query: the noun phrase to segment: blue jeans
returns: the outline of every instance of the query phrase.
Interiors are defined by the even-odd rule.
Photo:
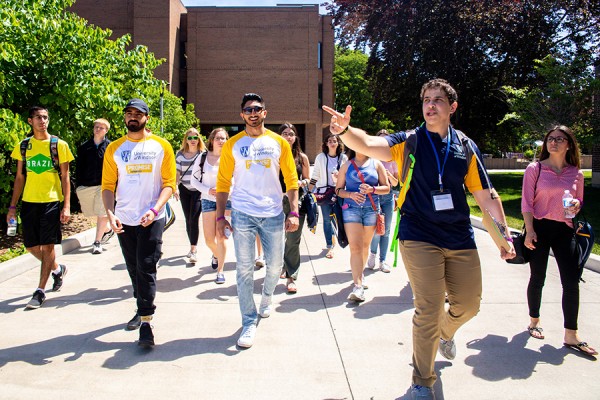
[[[285,215],[283,211],[279,216],[264,218],[254,217],[233,209],[231,213],[236,260],[236,269],[237,289],[243,326],[249,326],[256,323],[258,315],[253,296],[254,284],[255,251],[256,235],[259,235],[263,247],[266,275],[264,281],[262,293],[263,300],[270,303],[272,295],[278,282],[282,270],[283,262],[284,238],[284,225]]]
[[[323,222],[323,228],[326,241],[326,248],[333,248],[333,243],[332,239],[334,234],[331,220],[330,215],[332,211],[332,204],[324,204],[319,207],[321,207],[321,211]]]
[[[376,234],[373,237],[370,247],[370,252],[376,254],[378,246],[380,252],[379,257],[380,261],[384,261],[386,258],[386,254],[388,250],[389,240],[393,215],[394,204],[393,193],[379,196],[380,205],[381,209],[385,216],[385,230],[384,235],[380,236]]]

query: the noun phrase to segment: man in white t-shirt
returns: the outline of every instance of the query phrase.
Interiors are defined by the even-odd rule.
[[[124,118],[128,131],[126,135],[109,144],[105,152],[102,179],[102,196],[111,228],[117,234],[133,288],[133,295],[137,302],[137,313],[127,325],[128,330],[140,329],[138,344],[143,347],[150,347],[154,345],[154,336],[150,325],[155,309],[154,301],[156,294],[156,267],[161,253],[162,237],[166,221],[164,206],[176,188],[176,167],[173,149],[168,141],[151,133],[145,126],[149,118],[149,109],[145,102],[139,99],[131,99],[124,109]]]
[[[270,316],[272,308],[272,296],[283,266],[284,231],[291,232],[297,230],[299,225],[298,202],[298,179],[294,159],[288,142],[277,134],[265,128],[264,123],[267,113],[262,97],[254,93],[244,94],[241,105],[242,111],[240,115],[246,125],[244,130],[226,142],[222,150],[216,189],[217,217],[217,234],[226,237],[226,229],[233,232],[236,257],[237,281],[237,288],[242,319],[242,331],[237,343],[239,347],[248,348],[253,344],[258,316],[265,318]],[[258,314],[253,298],[255,254],[255,236],[260,236],[266,260],[266,272]],[[280,170],[283,174],[291,210],[286,216],[283,211],[282,201],[283,197],[279,176]],[[225,218],[225,208],[229,196],[231,200],[232,212],[232,225]],[[235,184],[230,196],[231,179],[235,179]]]

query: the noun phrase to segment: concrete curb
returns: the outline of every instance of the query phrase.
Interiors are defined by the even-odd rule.
[[[600,273],[600,256],[593,254],[592,253],[586,263],[585,268],[595,272]],[[482,218],[471,215],[471,222],[472,226],[485,231],[486,229],[483,227]],[[513,228],[509,228],[512,230],[517,230]]]
[[[3,282],[39,266],[39,262],[35,257],[28,253],[27,253],[13,259],[0,263],[0,282]],[[63,239],[61,245],[55,245],[56,258],[82,247],[90,245],[94,242],[96,228],[94,227],[65,239]]]

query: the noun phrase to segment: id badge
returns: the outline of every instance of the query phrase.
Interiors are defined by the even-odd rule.
[[[432,199],[434,211],[438,212],[439,211],[445,211],[454,209],[452,198],[450,191],[446,190],[440,191],[441,190],[436,190],[431,192]]]
[[[133,186],[138,185],[139,187],[140,183],[140,178],[139,174],[131,174],[127,176],[127,180],[128,184]]]

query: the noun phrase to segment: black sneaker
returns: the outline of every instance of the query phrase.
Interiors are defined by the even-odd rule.
[[[104,244],[105,244],[111,239],[114,234],[114,232],[112,229],[107,232],[104,233],[101,239],[101,243]]]
[[[51,274],[54,281],[52,288],[52,291],[56,291],[55,292],[60,290],[63,284],[63,280],[66,275],[68,270],[67,269],[66,265],[59,264],[60,272],[59,274],[55,274],[52,272]]]
[[[211,261],[211,266],[213,270],[216,270],[218,267],[218,260],[213,254]]]
[[[34,292],[32,297],[31,299],[26,306],[26,309],[35,309],[40,308],[43,303],[44,302],[46,297],[44,293],[40,290],[39,289]]]
[[[154,346],[154,337],[151,326],[148,322],[145,322],[141,324],[140,329],[140,334],[139,338],[138,345],[145,348],[149,348],[153,346]]]
[[[132,319],[127,323],[127,330],[135,330],[139,328],[140,328],[141,322],[141,317],[136,313]]]

